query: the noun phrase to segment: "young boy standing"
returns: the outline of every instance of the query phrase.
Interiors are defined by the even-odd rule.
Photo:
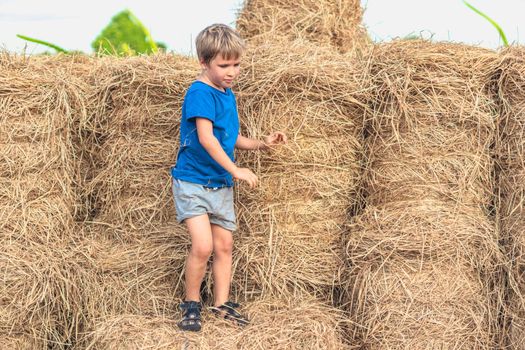
[[[187,91],[184,99],[180,129],[180,146],[175,167],[172,169],[173,189],[178,221],[185,222],[191,238],[191,249],[186,261],[185,280],[186,296],[180,307],[183,312],[182,320],[177,324],[182,330],[197,331],[201,328],[200,312],[202,307],[200,300],[200,286],[205,274],[208,260],[213,252],[214,306],[210,309],[218,315],[239,325],[246,325],[250,321],[236,310],[239,305],[228,300],[231,280],[233,238],[232,233],[236,228],[233,198],[233,180],[245,181],[252,189],[258,182],[257,176],[250,169],[237,167],[234,162],[234,148],[245,150],[269,149],[273,146],[286,143],[286,135],[280,132],[274,132],[261,141],[244,137],[239,134],[239,123],[235,97],[231,89],[233,81],[238,77],[240,69],[240,61],[244,48],[244,42],[236,32],[226,25],[214,24],[201,31],[196,39],[196,50],[202,70],[197,80],[193,82]]]

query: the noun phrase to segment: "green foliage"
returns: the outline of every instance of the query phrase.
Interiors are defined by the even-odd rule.
[[[41,44],[47,46],[56,50],[57,52],[68,53],[68,51],[58,46],[42,40],[29,37],[19,34],[17,34],[17,37],[27,41],[32,42],[39,44]]]
[[[464,4],[479,15],[481,16],[491,23],[497,30],[504,44],[504,46],[509,46],[508,41],[504,32],[497,22],[496,22],[487,15],[479,10],[469,3],[467,1],[463,0]]]
[[[113,17],[108,25],[102,31],[99,35],[92,43],[92,48],[98,53],[122,55],[148,54],[157,52],[158,46],[152,38],[149,32],[139,20],[128,10],[124,10]]]

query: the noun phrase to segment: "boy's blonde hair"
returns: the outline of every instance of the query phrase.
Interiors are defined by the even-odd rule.
[[[243,40],[237,32],[228,26],[223,24],[213,24],[202,30],[198,35],[196,39],[196,48],[199,61],[209,64],[218,54],[221,54],[224,59],[236,59],[241,56],[245,48],[245,44]]]

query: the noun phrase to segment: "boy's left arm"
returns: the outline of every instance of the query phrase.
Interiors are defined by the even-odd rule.
[[[273,146],[277,146],[278,145],[287,143],[287,138],[285,134],[281,132],[274,132],[269,135],[265,137],[263,141],[255,139],[248,138],[243,136],[239,134],[235,146],[235,148],[242,150],[265,150],[269,149]]]

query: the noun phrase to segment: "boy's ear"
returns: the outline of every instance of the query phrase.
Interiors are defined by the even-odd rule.
[[[205,60],[200,60],[199,63],[202,69],[205,70],[210,67],[209,66],[208,64],[203,61]]]

